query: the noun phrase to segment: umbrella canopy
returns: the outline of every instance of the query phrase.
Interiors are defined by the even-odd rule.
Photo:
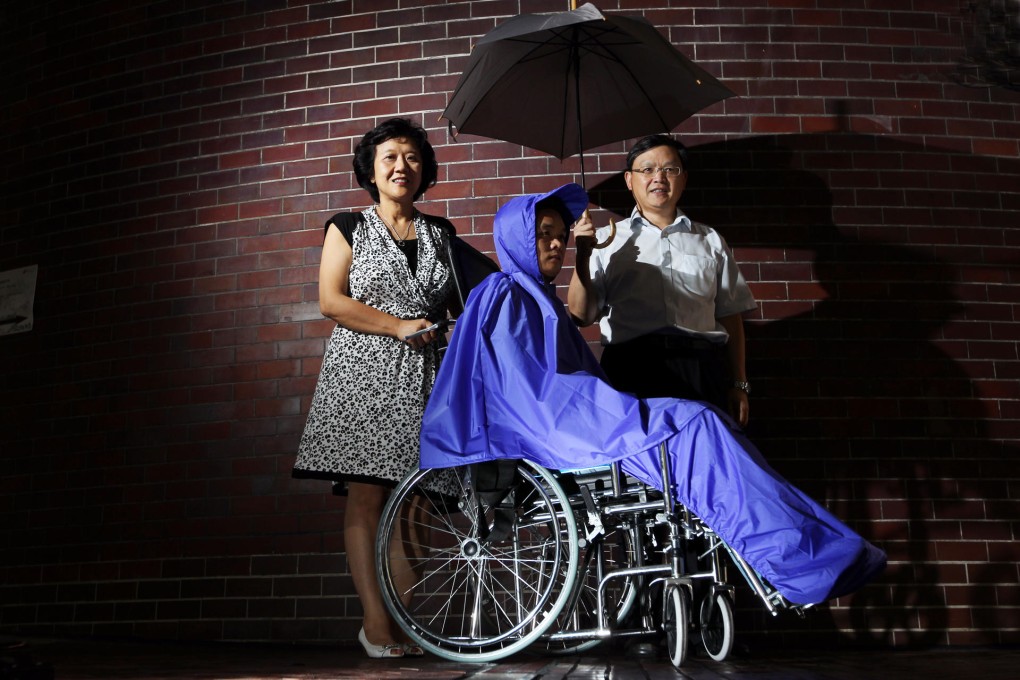
[[[605,16],[591,3],[577,9],[548,15],[526,14],[510,18],[482,37],[475,45],[468,64],[443,115],[457,131],[512,142],[563,158],[615,141],[669,131],[700,110],[735,93],[675,49],[652,25],[641,17]]]

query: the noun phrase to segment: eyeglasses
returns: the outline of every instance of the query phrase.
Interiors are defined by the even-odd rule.
[[[668,166],[666,167],[652,167],[632,168],[630,172],[638,173],[650,177],[657,175],[660,171],[670,178],[677,178],[683,171],[682,167],[672,166]]]

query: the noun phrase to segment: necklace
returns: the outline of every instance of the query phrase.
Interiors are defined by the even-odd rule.
[[[411,228],[413,225],[413,218],[408,221],[404,234],[402,238],[398,238],[396,229],[389,224],[381,215],[377,209],[376,211],[377,215],[387,228],[391,234],[392,237],[400,248],[404,248]]]

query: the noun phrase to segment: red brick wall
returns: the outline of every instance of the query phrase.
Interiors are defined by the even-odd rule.
[[[565,9],[553,1],[81,2],[49,0],[4,7],[0,80],[0,271],[39,264],[33,331],[0,338],[0,629],[6,632],[283,641],[353,639],[360,615],[343,557],[342,509],[324,483],[291,480],[290,470],[330,324],[318,315],[316,281],[322,220],[330,213],[367,202],[349,172],[352,144],[372,124],[398,113],[425,122],[442,162],[440,181],[421,208],[450,217],[479,247],[488,248],[491,216],[506,197],[574,179],[577,166],[502,141],[450,139],[438,119],[473,41],[509,14]],[[889,552],[890,566],[879,582],[806,619],[763,617],[748,599],[738,634],[797,644],[816,640],[849,644],[983,644],[1020,642],[1018,563],[1020,392],[1018,262],[1020,258],[1020,93],[1001,86],[981,58],[981,1],[925,0],[903,3],[809,0],[676,3],[619,0],[599,4],[605,11],[641,12],[682,50],[740,94],[681,125],[694,165],[684,208],[720,229],[734,247],[761,306],[748,319],[753,435],[777,468]],[[617,176],[627,144],[622,142],[586,155],[589,181],[602,205],[624,212]]]

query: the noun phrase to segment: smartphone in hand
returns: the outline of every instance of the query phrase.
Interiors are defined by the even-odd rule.
[[[447,322],[445,321],[441,321],[431,325],[412,334],[405,336],[405,341],[417,337],[421,336],[429,332],[440,330],[440,329],[445,327]]]

